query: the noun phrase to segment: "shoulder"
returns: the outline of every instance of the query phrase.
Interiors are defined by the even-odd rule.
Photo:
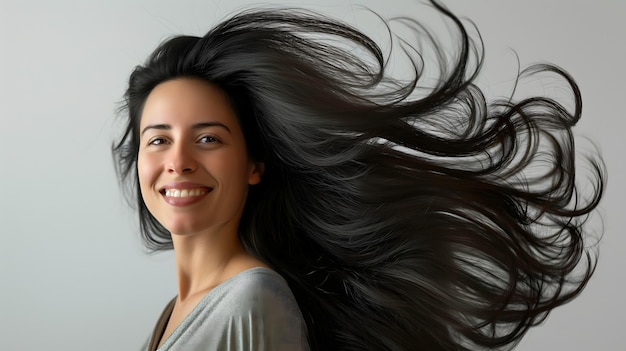
[[[232,278],[228,285],[228,291],[229,297],[236,300],[240,312],[248,313],[253,312],[276,312],[276,308],[299,316],[300,312],[293,294],[284,278],[274,271],[267,268],[257,267],[242,272]]]
[[[252,288],[261,292],[268,293],[276,293],[292,295],[286,280],[279,274],[270,268],[256,267],[244,271],[231,278],[233,287],[244,289]]]
[[[222,313],[226,317],[223,325],[225,329],[221,335],[228,345],[233,345],[246,346],[241,348],[247,350],[308,350],[305,324],[294,296],[287,283],[278,273],[266,268],[255,268],[245,271],[230,279],[224,286],[224,291],[228,296],[223,298],[221,306],[229,313]]]

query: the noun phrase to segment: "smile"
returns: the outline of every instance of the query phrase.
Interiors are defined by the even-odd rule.
[[[183,198],[200,196],[206,194],[208,189],[204,188],[197,188],[195,189],[166,189],[162,191],[162,194],[166,197]]]

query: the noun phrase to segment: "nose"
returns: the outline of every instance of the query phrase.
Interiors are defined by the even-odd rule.
[[[197,167],[197,163],[194,156],[192,151],[187,148],[184,144],[181,143],[173,146],[170,150],[169,160],[166,164],[168,173],[175,174],[182,174],[191,173],[195,171]]]

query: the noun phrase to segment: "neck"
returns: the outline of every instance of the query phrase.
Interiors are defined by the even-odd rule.
[[[246,252],[235,233],[221,234],[199,233],[192,235],[180,235],[172,234],[175,256],[178,284],[178,298],[182,301],[199,294],[203,295],[210,290],[233,276],[247,269],[265,265]]]

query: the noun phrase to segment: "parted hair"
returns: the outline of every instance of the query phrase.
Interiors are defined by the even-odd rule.
[[[555,65],[533,65],[520,73],[519,81],[546,74],[561,78],[561,89],[571,93],[563,100],[541,96],[487,99],[475,82],[482,65],[483,50],[479,35],[469,36],[465,23],[438,2],[431,3],[454,28],[456,42],[445,47],[430,30],[410,18],[397,19],[425,41],[418,45],[389,33],[412,61],[412,76],[399,78],[388,75],[388,64],[393,57],[355,27],[310,11],[291,9],[255,9],[243,11],[221,22],[202,37],[178,36],[166,40],[130,76],[122,110],[127,119],[126,129],[112,148],[119,176],[138,208],[141,232],[148,248],[161,251],[172,247],[170,233],[149,213],[139,191],[137,169],[140,118],[145,100],[155,86],[169,80],[188,77],[205,80],[223,90],[243,129],[249,158],[266,164],[262,182],[250,187],[238,237],[249,251],[279,272],[290,284],[305,319],[312,350],[468,350],[512,348],[531,326],[539,324],[551,310],[579,295],[595,269],[596,256],[585,224],[601,198],[606,178],[602,159],[595,153],[583,159],[591,173],[586,193],[580,191],[572,129],[581,117],[581,94],[572,76]],[[427,60],[423,50],[430,50],[436,60]],[[436,79],[425,79],[427,72],[437,72]]]

